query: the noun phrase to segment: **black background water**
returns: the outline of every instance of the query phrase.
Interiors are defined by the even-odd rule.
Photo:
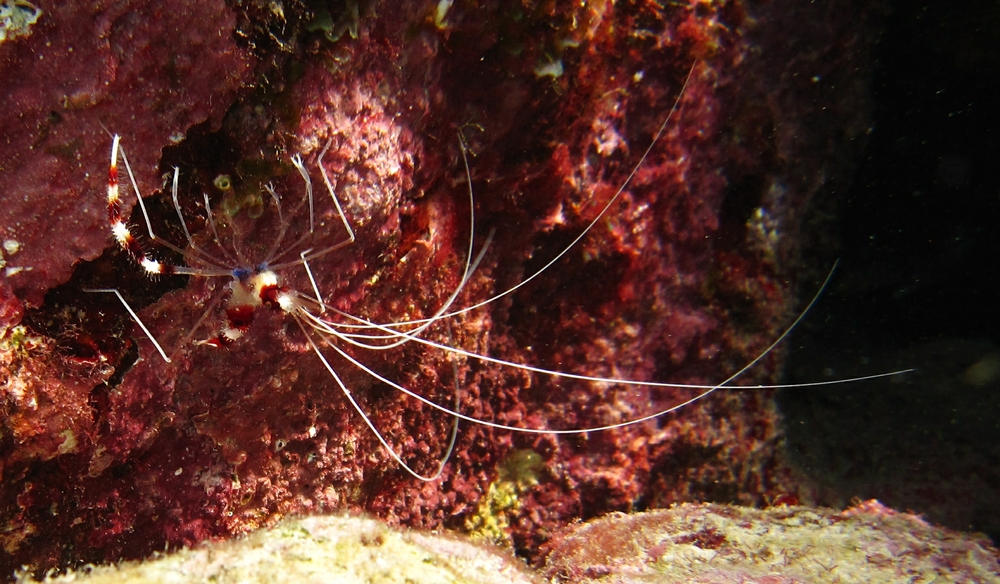
[[[871,87],[875,104],[872,131],[851,185],[839,202],[840,269],[831,287],[792,342],[786,381],[801,381],[910,367],[919,369],[905,379],[821,390],[785,391],[780,397],[792,460],[818,485],[823,505],[845,505],[855,498],[877,498],[895,508],[923,513],[929,519],[957,529],[987,532],[996,542],[1000,536],[1000,322],[997,305],[1000,276],[1000,70],[1000,2],[986,0],[913,2],[892,1],[877,28]]]

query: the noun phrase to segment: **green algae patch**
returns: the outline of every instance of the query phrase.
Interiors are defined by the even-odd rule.
[[[243,539],[212,543],[139,562],[125,562],[116,566],[100,566],[48,578],[44,582],[57,583],[79,582],[91,584],[114,583],[136,584],[141,583],[210,582],[219,584],[256,582],[285,583],[315,582],[409,584],[489,584],[536,583],[542,581],[531,574],[521,561],[490,546],[454,536],[393,529],[373,518],[339,515],[285,520],[274,528],[258,531]],[[23,575],[18,581],[25,584],[35,581]]]
[[[507,529],[510,524],[510,518],[520,510],[520,497],[529,489],[538,484],[538,474],[544,466],[541,456],[531,450],[525,449],[512,452],[500,465],[497,479],[492,483],[480,501],[476,511],[466,521],[465,528],[474,538],[486,540],[505,547],[512,547],[513,543]]]

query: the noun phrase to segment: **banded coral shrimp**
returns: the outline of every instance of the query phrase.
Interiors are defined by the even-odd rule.
[[[453,305],[457,310],[489,298],[540,271],[530,283],[484,308],[436,322],[424,339],[512,362],[603,378],[657,379],[704,385],[717,384],[760,354],[792,317],[790,309],[796,286],[784,271],[770,268],[746,244],[747,228],[724,247],[715,237],[724,187],[719,172],[718,73],[697,67],[687,90],[680,92],[690,59],[680,72],[652,70],[634,62],[613,71],[614,82],[554,95],[567,106],[538,113],[557,112],[542,140],[515,134],[483,113],[453,115],[485,130],[468,132],[478,222],[475,252],[468,255],[467,182],[453,130],[418,128],[406,106],[372,99],[383,79],[363,76],[381,63],[374,59],[327,83],[305,78],[324,100],[322,116],[307,112],[286,152],[300,153],[317,191],[317,235],[294,250],[286,239],[289,262],[307,249],[324,249],[344,239],[344,229],[316,169],[316,158],[331,136],[334,140],[323,162],[357,237],[356,243],[310,261],[326,310],[312,303],[311,314],[336,324],[334,308],[382,325],[432,317],[458,287],[466,258],[477,256],[491,227],[496,237]],[[172,166],[180,166],[178,198],[194,244],[215,254],[228,269],[216,277],[191,276],[186,287],[164,296],[138,315],[173,360],[167,364],[140,338],[140,360],[108,392],[95,454],[87,460],[90,477],[122,477],[145,488],[129,501],[160,497],[147,516],[149,541],[177,543],[245,531],[284,513],[359,507],[408,525],[462,525],[467,517],[506,518],[523,542],[580,515],[686,499],[759,502],[788,483],[768,465],[775,442],[772,411],[762,391],[720,392],[674,414],[608,432],[528,435],[462,421],[455,451],[440,480],[426,485],[412,478],[380,447],[293,320],[279,310],[256,309],[249,331],[222,349],[203,345],[226,327],[224,288],[232,278],[235,248],[267,254],[283,222],[265,187],[261,217],[236,213],[212,179],[228,173],[233,191],[251,196],[258,188],[236,164],[226,167],[164,160],[166,214],[172,216]],[[574,430],[634,419],[684,402],[702,390],[619,386],[536,374],[407,340],[401,347],[375,352],[343,346],[379,374],[446,407],[453,402],[457,367],[461,414],[510,426]],[[321,343],[333,334],[310,328],[331,365],[396,452],[420,474],[432,475],[447,449],[455,418],[377,381]],[[589,224],[622,184],[680,94],[684,104],[614,207],[562,260],[539,270]],[[305,181],[291,163],[269,167],[261,183],[273,180],[287,221],[302,196]],[[515,479],[525,487],[514,502],[491,497],[491,486],[521,461],[530,462]],[[172,263],[203,268],[186,244],[182,223],[174,219],[172,231],[155,231],[179,248]],[[305,297],[316,296],[303,265],[292,265],[280,272],[287,286]],[[420,165],[435,169],[437,183],[413,179],[415,135],[426,141]],[[345,87],[361,87],[365,109],[333,102],[329,96],[352,95]],[[761,382],[779,366],[772,351],[762,373],[748,372],[747,383]],[[217,235],[208,221],[201,193],[212,192]],[[309,230],[304,206],[293,227],[296,236]],[[640,46],[651,62],[665,62],[651,42]],[[93,511],[89,525],[108,524],[106,511]],[[527,157],[495,137],[507,135],[517,148],[530,148]],[[143,221],[135,214],[134,234],[144,236]],[[390,78],[388,95],[406,83]],[[429,150],[448,164],[429,164]],[[107,146],[93,168],[107,164]],[[128,262],[118,270],[143,275]],[[138,176],[145,195],[152,188]]]
[[[313,457],[336,456],[348,460],[359,455],[361,437],[368,429],[382,445],[387,456],[375,461],[384,468],[389,457],[413,476],[423,480],[438,478],[451,452],[453,432],[458,419],[465,420],[464,440],[483,436],[484,430],[543,435],[538,450],[561,448],[547,437],[559,434],[577,436],[581,445],[595,445],[598,450],[609,447],[587,437],[587,433],[639,425],[703,399],[770,354],[775,344],[787,335],[787,330],[728,379],[715,384],[638,382],[621,375],[584,375],[491,356],[488,349],[459,344],[480,338],[467,332],[470,327],[483,326],[475,320],[476,311],[494,306],[535,277],[546,274],[551,265],[575,246],[597,224],[628,186],[631,176],[592,218],[584,231],[550,260],[510,287],[485,295],[486,300],[471,301],[463,295],[472,287],[490,238],[479,243],[469,234],[457,253],[449,254],[440,269],[443,281],[435,294],[428,295],[427,306],[402,306],[403,317],[385,321],[368,315],[379,313],[356,302],[353,312],[338,307],[350,304],[323,289],[337,289],[334,273],[315,273],[311,266],[321,258],[350,245],[357,236],[338,196],[322,160],[330,146],[329,137],[313,164],[307,165],[301,158],[292,157],[293,177],[301,179],[303,194],[299,202],[284,211],[278,188],[264,186],[270,212],[257,217],[231,217],[228,212],[214,215],[212,203],[204,198],[202,217],[204,242],[190,234],[179,197],[179,170],[175,170],[169,182],[174,207],[187,242],[186,248],[170,244],[186,256],[186,264],[168,267],[135,245],[130,229],[125,227],[116,208],[118,198],[117,161],[119,138],[112,139],[111,172],[108,189],[110,216],[117,239],[149,273],[177,272],[192,275],[200,283],[229,281],[229,292],[210,287],[200,295],[210,306],[190,308],[176,320],[187,323],[166,342],[148,333],[166,361],[168,350],[162,346],[230,345],[238,357],[252,363],[269,351],[311,353],[318,357],[326,377],[308,377],[312,401],[323,393],[314,386],[326,387],[345,397],[355,412],[360,413],[367,429],[358,424],[355,415],[345,410],[333,410],[358,429],[347,443],[337,444],[335,453],[326,430],[333,425],[329,403],[309,408],[294,400],[301,383],[298,371],[286,370],[277,382],[267,380],[259,387],[220,387],[214,405],[186,403],[178,388],[165,411],[190,415],[197,430],[215,438],[233,467],[247,466],[247,446],[232,436],[260,433],[256,428],[238,429],[240,418],[247,415],[245,403],[274,401],[273,392],[290,401],[288,412],[291,423],[279,423],[283,428],[295,427],[289,434],[270,434],[263,438],[277,458],[292,454],[303,464]],[[649,394],[639,394],[635,386],[673,391],[664,401],[674,400],[668,405],[639,411],[628,402],[619,411],[607,404],[598,412],[587,412],[589,399],[577,394],[578,406],[567,400],[545,398],[568,423],[560,428],[542,425],[542,416],[515,403],[491,416],[486,407],[493,405],[484,395],[469,399],[467,387],[484,383],[481,376],[474,385],[464,382],[475,368],[523,379],[541,375],[570,381],[581,386],[611,388],[612,392],[628,392],[627,399],[656,404]],[[370,366],[350,348],[342,349],[340,344],[381,351],[417,350],[417,355],[432,354],[449,365],[443,369],[396,370],[396,374],[408,376],[407,381],[399,381],[384,373],[385,361]],[[220,361],[217,347],[189,350],[187,369],[166,377],[188,386],[220,384],[203,373],[212,369],[211,361]],[[198,344],[194,333],[206,329],[214,305],[225,302],[228,314],[222,321],[222,333]],[[319,167],[328,214],[314,212],[320,198],[314,195],[309,167]],[[329,245],[314,248],[317,224],[337,230]],[[382,396],[370,397],[373,378],[391,395],[398,391],[410,396],[409,401]],[[437,436],[405,436],[397,428],[413,428],[407,418],[424,420],[416,426]],[[338,468],[338,473],[316,472],[326,483],[347,482],[353,477]],[[414,256],[444,245],[432,240],[412,246]],[[665,440],[669,431],[646,427],[647,440]],[[632,169],[633,177],[661,137],[658,132],[647,151]],[[471,199],[473,181],[465,169],[462,185]],[[595,418],[609,421],[573,426],[573,415],[584,421]],[[292,322],[301,332],[301,336],[289,335],[281,328]],[[263,250],[262,259],[248,260],[249,251],[255,247]],[[325,439],[327,451],[318,454],[308,449]],[[462,475],[448,474],[445,480],[461,486]],[[474,468],[466,442],[464,467]],[[397,427],[386,428],[392,415],[402,420]],[[224,374],[234,370],[231,364],[213,367]],[[673,113],[663,119],[659,132],[669,127]],[[642,441],[633,439],[633,452],[645,447]],[[365,277],[373,283],[379,279],[377,271]],[[255,310],[266,305],[281,309],[273,311]],[[361,374],[345,372],[352,367],[359,368]],[[573,407],[568,410],[557,410],[567,403]],[[396,404],[394,409],[385,408],[385,403]],[[294,223],[299,232],[289,234]],[[314,411],[304,417],[301,409]],[[482,287],[476,293],[484,298]],[[275,372],[265,374],[272,380]],[[616,384],[627,389],[613,389]]]
[[[610,377],[616,369],[631,377],[715,384],[757,355],[788,321],[797,293],[811,294],[823,279],[808,272],[810,262],[786,262],[771,270],[746,244],[744,221],[758,205],[777,221],[782,241],[794,244],[796,221],[759,196],[772,182],[749,183],[720,161],[729,145],[750,143],[746,157],[768,164],[768,132],[726,131],[734,106],[762,107],[742,81],[744,47],[725,44],[719,53],[697,35],[733,31],[710,21],[739,4],[695,2],[686,7],[653,2],[560,3],[557,26],[547,14],[503,22],[503,36],[488,13],[498,2],[454,3],[445,30],[414,24],[419,3],[394,4],[330,50],[303,53],[306,78],[286,80],[291,104],[251,102],[263,112],[251,121],[287,115],[268,137],[241,134],[250,123],[223,127],[245,148],[223,166],[205,149],[188,160],[174,154],[173,136],[191,136],[190,122],[113,102],[102,120],[125,138],[143,195],[155,194],[162,175],[168,175],[159,217],[176,217],[169,196],[173,165],[180,167],[180,199],[192,236],[199,245],[213,242],[199,203],[203,190],[223,198],[212,178],[229,173],[240,192],[253,191],[243,160],[283,161],[300,152],[319,188],[315,157],[331,134],[337,136],[325,163],[359,236],[355,245],[315,260],[319,287],[349,312],[385,324],[423,311],[423,297],[441,303],[457,284],[462,250],[468,240],[463,210],[438,215],[463,221],[449,232],[431,211],[466,197],[454,125],[484,130],[468,131],[481,238],[496,226],[495,241],[465,290],[470,299],[486,299],[540,268],[597,213],[585,200],[604,201],[618,188],[675,99],[695,52],[708,60],[708,70],[697,70],[683,110],[611,214],[572,252],[512,295],[453,323],[454,344],[505,359]],[[90,230],[103,256],[105,280],[69,283],[88,314],[116,311],[112,336],[129,348],[110,383],[83,395],[81,413],[99,430],[76,432],[78,450],[42,465],[47,480],[13,478],[5,489],[9,522],[38,527],[11,565],[74,548],[101,562],[244,531],[281,513],[360,507],[408,525],[459,526],[472,514],[505,514],[518,545],[570,520],[596,513],[695,499],[762,504],[784,487],[766,463],[774,433],[762,392],[718,392],[698,405],[638,426],[580,436],[529,436],[462,423],[455,452],[441,480],[426,486],[411,478],[382,450],[311,351],[292,319],[274,310],[257,310],[250,331],[225,350],[198,344],[226,325],[221,309],[189,333],[229,278],[189,277],[172,292],[144,293],[147,277],[123,255],[116,260],[105,219]],[[672,399],[668,391],[624,390],[459,360],[462,414],[571,429]],[[330,355],[379,428],[424,472],[432,473],[449,437],[453,419],[430,411]],[[364,355],[380,373],[446,405],[453,400],[453,364],[443,351],[410,343],[397,349]],[[364,133],[372,116],[336,105],[329,96],[348,95],[357,88],[384,101],[383,128],[405,128],[424,145],[416,162],[406,162],[414,141],[369,165],[393,134]],[[500,465],[519,452],[544,464],[532,473],[539,484],[517,495],[518,511],[486,503]],[[79,295],[80,287],[118,287],[174,361],[165,364],[139,333],[111,295]],[[263,175],[292,206],[301,196],[302,182],[288,162],[270,163]],[[103,181],[111,138],[99,137],[68,159]],[[560,78],[538,77],[536,65],[547,48],[569,47],[574,24],[581,22],[578,48],[564,49]],[[105,216],[104,185],[87,185],[70,204]],[[424,253],[424,223],[446,234],[436,255]],[[774,352],[744,383],[761,382],[780,367]],[[142,96],[174,99],[154,77],[145,77]],[[180,246],[186,241],[176,218],[157,234]],[[303,294],[312,289],[302,269],[284,272]],[[374,219],[373,189],[383,190],[386,211]],[[795,108],[779,107],[762,112],[787,123]],[[412,167],[423,168],[439,182],[413,178]],[[795,210],[807,193],[790,186]],[[334,79],[320,85],[316,68]],[[809,80],[814,72],[804,66],[798,79]]]

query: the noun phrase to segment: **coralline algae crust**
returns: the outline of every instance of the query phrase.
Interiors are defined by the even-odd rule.
[[[694,499],[760,504],[796,489],[777,453],[776,413],[766,392],[724,392],[679,413],[617,431],[565,437],[519,435],[462,422],[456,451],[439,482],[421,484],[386,455],[289,317],[260,308],[244,338],[221,350],[196,343],[218,331],[226,315],[204,310],[224,296],[225,278],[193,277],[149,293],[145,273],[116,252],[73,269],[111,246],[104,201],[110,143],[101,123],[122,134],[139,184],[173,243],[185,241],[162,178],[180,167],[182,205],[197,244],[212,243],[200,193],[216,193],[215,177],[230,175],[234,191],[273,185],[286,201],[300,199],[304,184],[287,159],[302,154],[318,190],[317,152],[332,138],[324,164],[359,233],[356,243],[311,264],[329,305],[380,323],[431,315],[458,284],[468,231],[467,186],[457,135],[468,140],[480,239],[495,228],[493,243],[459,301],[467,306],[515,284],[565,247],[615,194],[678,98],[680,107],[629,187],[581,245],[517,294],[454,321],[433,338],[503,359],[582,373],[715,384],[759,354],[790,319],[806,207],[826,187],[812,178],[850,149],[834,138],[799,144],[814,128],[851,126],[864,108],[827,108],[862,101],[862,92],[803,93],[797,82],[828,66],[825,61],[794,60],[810,73],[776,71],[756,60],[744,27],[759,26],[740,3],[561,3],[523,7],[494,2],[452,6],[438,19],[434,4],[366,4],[358,13],[330,16],[347,27],[335,42],[305,26],[303,14],[201,1],[185,9],[138,1],[54,7],[31,36],[0,46],[0,68],[16,73],[0,162],[0,238],[20,242],[6,262],[23,268],[0,285],[0,325],[15,332],[26,306],[43,306],[26,320],[48,337],[26,361],[2,354],[12,385],[5,385],[0,502],[1,570],[62,568],[142,557],[156,550],[249,533],[289,515],[347,508],[366,510],[396,525],[459,528],[481,508],[499,535],[537,561],[538,545],[567,523],[606,512]],[[442,403],[453,403],[457,377],[461,412],[507,424],[580,428],[630,419],[691,397],[691,391],[588,384],[460,359],[411,343],[395,352],[356,353],[382,374]],[[332,366],[404,458],[427,472],[447,446],[451,421],[335,358]],[[139,315],[174,359],[164,364],[113,298],[98,299],[79,290],[115,286],[150,303]],[[482,505],[497,477],[511,450],[534,451],[541,460],[532,480]],[[764,251],[746,241],[753,210],[765,206],[781,233]],[[324,192],[318,220],[327,245],[344,234]],[[310,294],[306,275],[297,267],[281,272],[288,286]],[[773,353],[747,381],[767,381],[781,364]],[[824,17],[812,36],[830,45],[842,40]],[[536,75],[540,62],[563,65],[558,77]],[[225,238],[225,244],[269,245],[247,236]],[[779,202],[767,199],[771,184],[784,184]],[[805,126],[803,119],[836,114],[834,119]],[[756,87],[766,76],[778,89]],[[71,26],[96,21],[98,31]]]

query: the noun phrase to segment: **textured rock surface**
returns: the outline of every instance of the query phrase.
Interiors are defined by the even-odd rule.
[[[69,574],[47,578],[45,582],[166,582],[189,581],[235,582],[454,582],[499,583],[532,582],[615,583],[776,584],[856,582],[889,583],[973,582],[983,584],[1000,581],[1000,553],[985,540],[932,526],[915,516],[893,511],[872,500],[841,512],[809,507],[778,507],[762,510],[723,505],[683,504],[670,509],[630,514],[615,513],[562,531],[548,545],[544,570],[536,573],[509,553],[455,535],[393,529],[370,517],[322,516],[290,520],[229,542],[212,542],[140,562],[128,562],[114,567],[89,567]],[[20,582],[36,582],[27,575],[22,575]]]
[[[552,540],[544,573],[557,582],[594,583],[636,583],[641,582],[711,584],[733,583],[772,584],[858,582],[881,583],[1000,582],[1000,553],[985,540],[932,526],[914,515],[896,512],[872,500],[841,512],[805,507],[776,507],[764,511],[733,506],[684,504],[668,509],[630,515],[613,514],[573,528]]]
[[[377,582],[387,584],[528,584],[541,582],[541,578],[531,573],[523,562],[507,552],[451,535],[396,531],[371,518],[343,516],[317,516],[283,522],[272,528],[259,531],[244,539],[208,544],[143,562],[128,562],[115,566],[97,567],[58,577],[48,578],[45,582],[133,583],[204,582],[232,583],[267,582],[273,583],[336,582],[347,584]],[[29,577],[20,582],[33,582]]]

